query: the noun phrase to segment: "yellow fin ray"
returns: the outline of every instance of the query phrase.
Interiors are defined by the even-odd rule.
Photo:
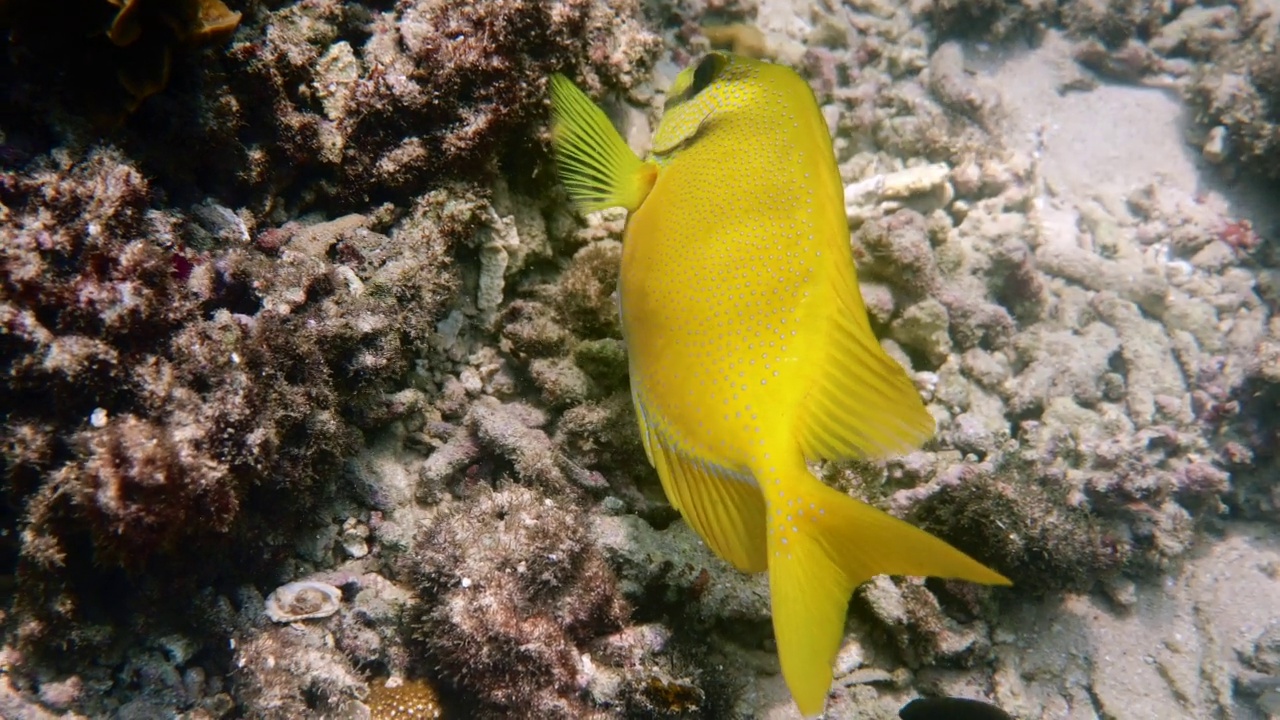
[[[934,433],[935,421],[925,407],[911,379],[903,368],[881,348],[865,319],[844,314],[832,320],[825,353],[815,365],[815,381],[797,424],[797,438],[805,458],[837,460],[877,457],[913,450]]]
[[[566,77],[556,74],[549,79],[553,118],[552,140],[562,181],[575,205],[584,213],[619,206],[631,211],[636,210],[648,194],[656,178],[657,166],[643,161],[634,154],[600,108]]]
[[[771,487],[776,479],[781,494],[769,497],[767,542],[774,628],[783,675],[801,712],[808,717],[821,714],[832,679],[832,664],[842,639],[848,602],[855,587],[879,574],[931,576],[961,579],[980,583],[1006,585],[1010,581],[936,537],[820,483],[808,471],[801,458],[795,457],[778,468],[781,472],[763,476],[761,484]]]
[[[708,472],[659,441],[654,447],[655,465],[669,500],[679,510],[686,521],[718,556],[743,572],[759,572],[768,568],[765,555],[764,502],[757,487],[753,484],[724,476],[723,472]]]
[[[701,464],[694,472],[692,494],[694,503],[704,509],[703,517],[720,541],[711,547],[719,556],[743,572],[759,572],[767,570],[765,527],[765,505],[759,489],[752,480],[735,478],[718,468]]]
[[[634,412],[636,417],[640,435],[645,452],[650,465],[656,467],[652,446],[657,441],[651,428],[643,405],[637,395],[633,391],[632,396]]]

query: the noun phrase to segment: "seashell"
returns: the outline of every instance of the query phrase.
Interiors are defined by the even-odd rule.
[[[332,585],[313,581],[299,581],[286,584],[273,591],[266,599],[266,613],[271,620],[280,623],[289,623],[304,620],[328,617],[338,611],[341,601],[341,591]]]

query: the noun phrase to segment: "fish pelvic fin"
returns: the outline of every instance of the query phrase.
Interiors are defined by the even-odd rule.
[[[638,396],[633,396],[642,438],[651,463],[657,471],[665,494],[671,503],[716,555],[742,572],[757,573],[767,569],[765,554],[765,505],[758,486],[749,474],[737,472],[683,450],[663,432],[660,419],[651,416]]]
[[[657,177],[657,165],[643,161],[635,155],[601,109],[567,77],[554,73],[549,82],[552,112],[552,144],[556,155],[559,174],[573,203],[582,213],[622,206],[630,212],[636,210],[648,195]]]
[[[798,449],[787,455],[769,453],[756,474],[767,504],[766,532],[773,624],[783,676],[801,713],[808,717],[822,713],[832,679],[832,665],[843,637],[848,604],[853,591],[864,582],[880,574],[946,577],[993,585],[1010,585],[1010,581],[938,538],[821,483],[808,470]]]

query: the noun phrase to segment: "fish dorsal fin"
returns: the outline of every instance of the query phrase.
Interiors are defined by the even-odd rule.
[[[663,423],[646,409],[639,397],[634,397],[642,439],[651,462],[657,471],[667,498],[716,555],[743,572],[760,572],[767,569],[764,501],[751,475],[730,470],[680,451],[661,429]]]
[[[657,166],[643,161],[634,154],[600,108],[566,77],[556,74],[549,79],[553,118],[552,140],[562,181],[575,205],[584,213],[619,206],[634,212],[644,201],[656,180]]]
[[[853,260],[836,253],[831,281],[838,301],[829,322],[824,351],[816,355],[813,370],[814,383],[803,403],[798,425],[798,439],[806,460],[841,460],[882,457],[915,450],[934,433],[936,423],[924,405],[917,389],[904,368],[884,351],[872,331],[857,283]]]

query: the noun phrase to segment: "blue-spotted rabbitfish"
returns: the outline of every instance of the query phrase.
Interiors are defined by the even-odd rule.
[[[912,450],[933,433],[935,425],[906,371],[884,352],[872,332],[858,286],[840,180],[826,123],[805,80],[784,66],[724,53],[711,53],[676,77],[647,159],[637,158],[603,114],[568,78],[552,77],[553,137],[560,174],[571,198],[583,212],[619,206],[629,210],[618,290],[633,398],[642,441],[669,500],[717,555],[744,572],[769,571],[773,623],[782,671],[794,699],[805,716],[824,709],[851,592],[877,574],[928,575],[1007,585],[1005,578],[931,535],[826,486],[808,471],[806,461],[880,457]]]

